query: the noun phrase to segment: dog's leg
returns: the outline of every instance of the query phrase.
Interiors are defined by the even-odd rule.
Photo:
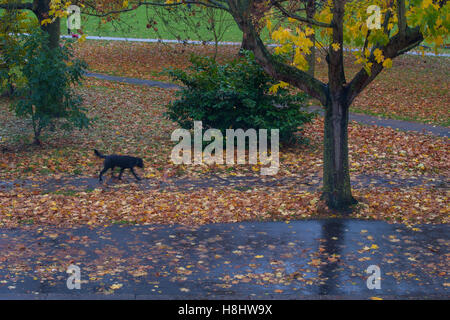
[[[115,167],[112,167],[111,170],[111,176],[113,179],[114,177],[115,179],[114,172]]]
[[[138,177],[133,168],[130,168],[130,170],[136,179],[139,181],[142,179]]]
[[[100,172],[99,179],[100,183],[102,180],[102,176],[105,172],[106,174],[106,171],[110,168],[105,167],[107,168],[102,168],[104,169]]]
[[[125,169],[126,168],[121,168],[120,173],[118,179],[121,180],[122,179],[122,175]]]

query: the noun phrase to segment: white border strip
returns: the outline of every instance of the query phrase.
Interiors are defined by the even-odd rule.
[[[92,36],[87,36],[86,39],[91,40],[117,41],[135,42],[154,43],[165,43],[188,44],[199,44],[214,45],[215,43],[210,41],[206,42],[205,41],[191,40],[180,40],[158,39],[131,38],[112,37]],[[242,44],[239,42],[218,42],[218,45],[223,46],[239,46]],[[424,55],[427,56],[433,56],[450,57],[450,54],[445,53],[437,54],[430,52],[425,52]],[[422,53],[413,51],[412,52],[408,52],[405,54],[414,55],[422,55]],[[62,35],[61,38],[72,38],[72,36],[68,35]],[[273,47],[278,46],[277,44],[269,44],[268,47]],[[347,51],[357,51],[357,49],[344,49]]]

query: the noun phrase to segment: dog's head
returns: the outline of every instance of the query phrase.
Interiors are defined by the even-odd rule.
[[[143,160],[140,158],[137,159],[137,164],[136,164],[139,168],[143,168],[144,167]]]

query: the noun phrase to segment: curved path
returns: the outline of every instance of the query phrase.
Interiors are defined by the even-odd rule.
[[[369,125],[374,125],[396,129],[403,131],[412,131],[426,134],[430,134],[450,138],[450,128],[441,126],[398,120],[390,119],[386,119],[379,117],[362,114],[350,113],[350,120]],[[142,85],[167,89],[177,89],[181,88],[179,85],[157,81],[108,75],[88,72],[85,76],[110,81],[114,81],[136,85]],[[319,114],[323,115],[322,108],[318,106],[310,107],[310,110],[319,112]]]
[[[196,189],[217,188],[231,187],[237,190],[242,191],[265,187],[273,189],[292,189],[300,191],[315,191],[322,187],[322,178],[318,176],[292,176],[279,178],[255,176],[221,176],[213,174],[209,174],[197,177],[176,177],[168,178],[163,181],[157,178],[149,179],[145,178],[138,182],[131,176],[124,176],[123,180],[112,179],[108,177],[103,183],[99,183],[98,178],[94,177],[78,176],[67,176],[56,179],[49,179],[40,181],[28,180],[0,181],[0,191],[10,190],[19,187],[39,191],[43,193],[48,193],[60,191],[72,191],[76,192],[93,190],[97,188],[107,189],[114,186],[131,183],[142,190],[158,189],[162,190],[187,191]],[[450,182],[446,176],[432,177],[420,176],[407,178],[394,176],[389,177],[378,175],[361,174],[359,175],[352,175],[351,180],[352,188],[357,189],[373,187],[381,187],[390,189],[397,188],[428,187],[449,189]]]

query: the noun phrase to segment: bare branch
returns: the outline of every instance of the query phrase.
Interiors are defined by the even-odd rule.
[[[167,3],[163,2],[141,1],[135,4],[130,8],[125,8],[101,13],[87,12],[83,13],[90,16],[101,17],[105,17],[110,15],[123,13],[136,10],[139,6],[148,6],[165,7],[169,8],[172,7],[176,7],[182,5],[190,4],[195,5],[200,5],[206,7],[228,11],[227,7],[214,0],[207,1],[186,0],[185,2]],[[97,9],[93,6],[90,6],[94,12]]]
[[[271,2],[273,6],[277,8],[284,16],[290,18],[303,22],[313,25],[320,26],[318,27],[332,28],[333,26],[334,25],[322,22],[309,18],[300,16],[286,10],[278,1],[272,0]]]

